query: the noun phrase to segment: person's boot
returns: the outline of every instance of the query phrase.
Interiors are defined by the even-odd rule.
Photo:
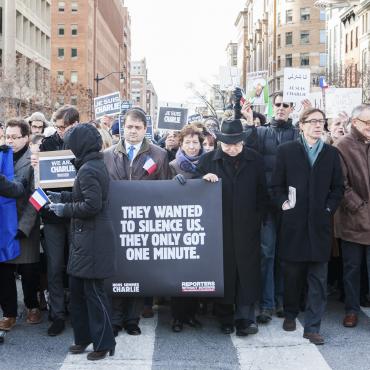
[[[52,323],[47,332],[49,336],[55,336],[59,335],[64,331],[65,327],[65,321],[62,319],[55,319]]]

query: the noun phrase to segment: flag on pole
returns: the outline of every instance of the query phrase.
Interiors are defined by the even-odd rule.
[[[328,88],[329,86],[326,81],[325,77],[320,77],[319,80],[319,86],[323,89]]]
[[[31,196],[29,199],[30,203],[34,206],[34,208],[38,211],[47,204],[51,202],[50,201],[48,197],[45,193],[41,188],[38,188]]]
[[[157,168],[157,164],[155,163],[151,157],[149,157],[144,164],[143,168],[147,171],[149,175],[155,172]]]

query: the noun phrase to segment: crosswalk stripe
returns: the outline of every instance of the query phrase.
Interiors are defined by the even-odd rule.
[[[87,353],[76,355],[68,354],[65,359],[60,370],[88,370],[92,369],[97,370],[117,370],[128,369],[133,370],[137,369],[144,370],[150,370],[152,367],[152,362],[155,339],[155,332],[158,320],[157,313],[154,318],[140,321],[141,335],[135,336],[127,335],[123,330],[116,339],[116,348],[115,355],[94,363],[86,359]],[[89,346],[88,351],[92,351],[92,346]]]
[[[237,351],[241,369],[258,370],[256,369],[273,370],[312,370],[328,370],[330,368],[317,348],[307,340],[303,338],[303,329],[297,319],[297,330],[293,332],[285,332],[282,328],[282,320],[275,318],[267,325],[260,325],[258,334],[245,337],[239,337],[232,335],[232,341]]]

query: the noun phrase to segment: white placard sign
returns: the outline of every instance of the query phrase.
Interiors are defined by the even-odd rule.
[[[342,111],[344,111],[350,116],[354,108],[362,103],[362,88],[329,88],[325,90],[326,105],[326,114],[328,118],[333,118],[337,114]]]
[[[308,97],[310,93],[310,69],[292,68],[284,68],[284,91],[283,102],[290,102],[294,103],[299,102]]]

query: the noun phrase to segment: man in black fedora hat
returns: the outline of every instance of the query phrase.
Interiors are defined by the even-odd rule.
[[[267,194],[264,172],[263,159],[257,152],[244,146],[243,142],[244,136],[241,120],[225,120],[216,135],[221,144],[216,150],[205,154],[200,160],[199,167],[207,181],[215,182],[222,178],[223,232],[224,266],[224,278],[225,290],[224,297],[216,303],[215,310],[221,324],[221,330],[226,334],[233,333],[235,324],[238,337],[258,333],[255,317],[255,303],[259,300],[260,290],[260,237],[261,221],[264,211]]]

